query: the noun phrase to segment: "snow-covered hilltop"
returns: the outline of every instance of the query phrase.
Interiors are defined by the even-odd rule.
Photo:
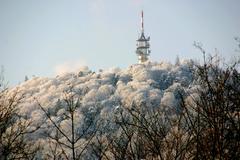
[[[174,106],[175,95],[176,90],[181,86],[188,88],[192,80],[192,74],[190,70],[191,61],[183,61],[181,64],[175,65],[168,63],[153,63],[132,65],[126,69],[113,68],[96,73],[91,71],[86,67],[76,73],[68,73],[52,78],[35,77],[17,86],[18,91],[24,94],[25,101],[20,108],[20,114],[31,116],[34,120],[36,117],[35,112],[40,114],[41,112],[34,99],[37,99],[41,104],[50,108],[55,106],[55,105],[62,97],[65,91],[72,87],[77,94],[79,90],[86,90],[86,94],[82,98],[82,102],[83,106],[91,106],[97,103],[101,103],[104,107],[111,108],[117,105],[118,101],[123,101],[128,104],[133,103],[133,102],[139,104],[144,102],[151,106],[151,105],[158,106],[161,104],[168,106]]]
[[[204,151],[206,145],[216,147],[216,142],[209,137],[216,136],[221,142],[230,144],[224,146],[224,152],[219,152],[215,157],[220,157],[224,154],[229,157],[239,157],[239,151],[228,153],[229,149],[239,144],[234,140],[239,132],[239,111],[240,75],[234,67],[223,69],[210,61],[202,66],[194,64],[190,59],[175,64],[165,63],[149,63],[132,65],[125,69],[114,68],[97,72],[93,72],[86,67],[75,73],[68,73],[51,78],[35,77],[9,90],[0,91],[0,102],[1,106],[0,119],[1,138],[0,145],[0,155],[10,158],[35,159],[160,159],[193,159],[201,153],[201,157],[212,157],[215,153]],[[204,152],[200,153],[196,145],[198,144]]]
[[[40,144],[45,146],[41,152],[40,157],[45,158],[47,154],[51,155],[49,150],[54,143],[54,139],[50,144],[49,139],[50,135],[56,135],[56,130],[51,121],[52,120],[62,128],[63,132],[71,137],[71,121],[65,116],[69,116],[69,107],[66,102],[66,97],[70,95],[74,95],[73,102],[73,106],[79,99],[80,107],[76,108],[74,115],[75,119],[74,121],[76,133],[81,133],[85,135],[91,134],[91,130],[95,130],[97,126],[101,129],[100,136],[112,136],[119,133],[121,129],[115,123],[114,117],[119,108],[124,104],[125,107],[142,106],[142,104],[149,109],[154,108],[160,108],[165,111],[178,108],[179,92],[184,88],[187,90],[192,82],[192,74],[191,69],[192,65],[192,61],[185,60],[178,64],[162,63],[154,63],[138,64],[132,65],[125,69],[113,68],[101,71],[97,73],[93,72],[86,67],[75,73],[68,73],[51,78],[35,77],[26,81],[12,89],[13,94],[17,90],[20,95],[24,95],[22,102],[18,106],[18,114],[22,116],[25,120],[30,121],[32,126],[42,126],[30,136],[31,142],[33,139],[35,145]],[[93,156],[90,149],[86,149],[83,156],[92,159],[97,155]],[[76,144],[83,145],[88,144],[89,140],[83,136]],[[89,133],[85,133],[84,129],[89,122],[92,126],[87,129]],[[65,137],[60,135],[62,143],[69,143]],[[40,106],[50,115],[48,118]],[[84,150],[80,148],[79,151]],[[70,150],[67,155],[71,153]]]

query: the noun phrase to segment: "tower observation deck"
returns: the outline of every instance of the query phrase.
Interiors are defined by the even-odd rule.
[[[143,11],[141,13],[141,32],[140,36],[137,40],[137,44],[136,53],[138,56],[138,60],[139,64],[141,64],[147,61],[148,61],[148,57],[150,54],[150,43],[149,45],[150,38],[148,35],[147,39],[144,34],[144,26]]]

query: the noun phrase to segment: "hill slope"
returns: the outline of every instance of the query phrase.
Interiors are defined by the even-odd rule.
[[[49,154],[51,146],[49,140],[49,136],[58,134],[51,121],[54,121],[57,126],[61,127],[63,132],[71,138],[71,125],[70,114],[66,99],[72,96],[73,104],[78,106],[74,112],[75,135],[82,135],[75,145],[87,146],[89,138],[93,133],[96,134],[96,130],[101,124],[99,135],[104,136],[111,137],[119,132],[120,127],[113,123],[115,114],[118,110],[119,106],[124,106],[130,108],[136,106],[141,106],[149,108],[160,108],[163,110],[178,109],[179,93],[182,89],[189,90],[194,89],[192,78],[192,73],[190,69],[192,65],[192,61],[184,61],[177,65],[173,65],[169,63],[157,63],[139,64],[133,65],[125,69],[114,68],[96,73],[91,71],[86,67],[76,73],[68,73],[52,78],[35,77],[17,86],[11,92],[17,91],[24,95],[24,100],[18,107],[18,114],[22,116],[25,120],[31,121],[32,126],[42,126],[39,130],[29,137],[36,144],[42,144],[45,146],[43,152],[39,157],[43,157]],[[92,149],[78,149],[79,153],[84,150],[83,158],[93,159]],[[68,142],[65,136],[60,136],[60,141],[67,144]],[[67,154],[71,153],[68,148]]]
[[[154,102],[154,106],[158,105],[162,102],[163,104],[169,98],[174,98],[174,96],[169,93],[173,93],[180,86],[188,88],[192,81],[192,74],[190,71],[190,67],[191,61],[184,61],[179,65],[173,65],[169,63],[160,63],[140,65],[140,64],[133,65],[125,69],[114,68],[96,73],[91,71],[86,67],[81,70],[77,73],[68,73],[52,78],[35,77],[17,86],[18,91],[25,94],[25,104],[21,107],[20,112],[26,115],[31,115],[32,111],[35,111],[37,108],[32,101],[35,98],[44,105],[49,105],[49,107],[53,107],[52,105],[62,98],[64,91],[66,91],[73,87],[74,92],[79,93],[78,92],[85,89],[86,93],[82,98],[82,102],[84,106],[90,106],[98,102],[99,102],[106,107],[113,107],[116,101],[123,101],[129,104],[133,102],[140,103],[144,101],[150,104]]]

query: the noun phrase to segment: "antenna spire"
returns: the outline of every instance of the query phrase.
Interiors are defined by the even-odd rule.
[[[141,30],[143,34],[144,31],[144,14],[142,9],[141,14]]]

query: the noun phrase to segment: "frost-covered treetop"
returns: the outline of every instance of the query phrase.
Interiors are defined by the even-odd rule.
[[[179,61],[175,65],[163,62],[159,63],[149,63],[132,65],[125,69],[113,68],[96,72],[89,70],[88,67],[84,67],[77,72],[59,75],[53,78],[39,77],[34,77],[11,89],[8,95],[17,92],[24,96],[22,102],[18,106],[18,114],[23,118],[31,122],[32,125],[41,125],[41,129],[31,135],[31,139],[43,144],[49,143],[45,135],[56,135],[56,128],[54,128],[52,121],[64,131],[67,135],[71,135],[71,123],[69,118],[69,106],[65,100],[72,97],[74,100],[73,105],[77,105],[74,115],[75,132],[76,136],[84,133],[84,129],[89,123],[93,123],[88,130],[89,133],[96,128],[95,124],[97,125],[101,124],[100,133],[106,135],[120,132],[113,122],[115,116],[125,107],[128,109],[136,109],[132,107],[137,107],[144,111],[146,107],[150,109],[159,108],[167,113],[169,109],[174,109],[178,110],[180,98],[179,92],[184,93],[183,90],[188,90],[189,93],[194,94],[198,87],[194,83],[192,73],[193,63],[190,59],[183,61]],[[83,136],[79,143],[85,144]],[[60,136],[62,143],[66,143],[64,138]],[[48,152],[49,149],[45,149],[43,155]]]
[[[30,115],[36,117],[35,112],[37,109],[35,99],[45,106],[52,107],[62,98],[64,91],[67,91],[71,87],[73,87],[74,92],[79,93],[77,91],[86,90],[86,94],[83,95],[82,100],[82,106],[90,106],[96,103],[100,103],[106,107],[113,107],[116,103],[121,102],[128,104],[134,103],[139,104],[144,102],[149,105],[159,105],[162,103],[170,106],[174,105],[174,92],[180,87],[178,86],[188,87],[192,80],[192,76],[190,70],[192,63],[190,60],[185,60],[175,65],[168,63],[156,63],[138,64],[132,65],[125,69],[112,68],[98,72],[94,72],[85,67],[74,73],[66,73],[53,78],[35,77],[24,82],[12,89],[13,91],[17,88],[19,92],[24,93],[25,97],[25,100],[20,109],[20,113],[24,115]]]

